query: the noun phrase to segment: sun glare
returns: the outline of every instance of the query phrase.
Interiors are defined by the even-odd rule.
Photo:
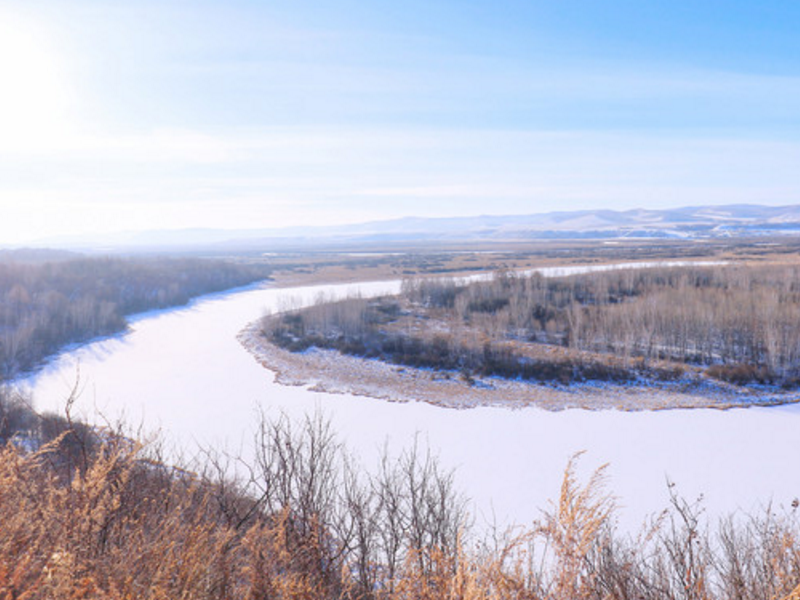
[[[66,77],[58,57],[47,36],[45,29],[37,24],[12,13],[0,12],[0,149],[13,151],[46,145],[63,133],[67,125],[68,98]]]

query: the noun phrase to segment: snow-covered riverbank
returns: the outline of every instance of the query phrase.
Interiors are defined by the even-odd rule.
[[[252,322],[239,335],[239,339],[260,364],[276,374],[276,383],[292,386],[307,386],[314,391],[336,394],[349,394],[399,402],[421,401],[443,407],[460,409],[487,406],[510,408],[534,407],[549,410],[577,408],[591,410],[615,409],[629,411],[683,408],[727,408],[797,403],[800,399],[800,394],[776,389],[743,388],[706,379],[656,383],[638,383],[616,384],[596,382],[549,385],[492,377],[466,380],[456,373],[400,366],[373,359],[367,359],[345,355],[333,350],[312,348],[300,353],[293,353],[268,342],[261,334],[258,322]]]

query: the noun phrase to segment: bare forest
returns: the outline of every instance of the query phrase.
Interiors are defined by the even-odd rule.
[[[266,268],[195,259],[155,259],[89,258],[71,257],[55,261],[22,262],[11,260],[0,261],[0,381],[34,368],[44,359],[66,344],[119,332],[125,329],[127,315],[147,310],[182,305],[198,295],[244,285],[268,277]]]
[[[558,277],[498,272],[490,280],[467,283],[454,279],[411,279],[404,282],[401,295],[372,300],[353,298],[337,302],[320,301],[314,307],[264,319],[263,333],[276,344],[295,351],[314,346],[410,365],[462,371],[465,377],[477,374],[566,383],[589,380],[631,381],[639,379],[676,380],[689,375],[711,377],[735,384],[771,384],[794,388],[800,375],[800,267],[792,265],[756,265],[751,263],[720,266],[629,268]]]

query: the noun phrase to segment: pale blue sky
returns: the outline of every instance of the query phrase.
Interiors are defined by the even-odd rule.
[[[672,1],[405,1],[190,1],[0,0],[0,242],[15,242],[60,233],[152,228],[211,227],[233,228],[353,222],[410,215],[431,216],[528,213],[567,209],[656,207],[730,203],[800,203],[800,2]]]

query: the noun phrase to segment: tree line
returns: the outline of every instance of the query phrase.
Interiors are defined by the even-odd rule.
[[[404,282],[400,296],[373,300],[354,298],[333,303],[321,302],[310,308],[264,320],[264,334],[282,347],[297,349],[314,345],[365,356],[374,356],[405,364],[463,370],[475,373],[567,382],[587,379],[626,380],[644,376],[670,380],[681,376],[686,366],[700,367],[710,376],[739,384],[756,382],[795,387],[800,377],[800,266],[734,264],[714,266],[628,268],[557,277],[501,272],[489,280],[467,283],[453,279],[411,279]],[[568,350],[547,361],[526,356],[524,350],[535,344],[555,346]]]
[[[223,290],[257,281],[268,276],[267,267],[197,259],[157,258],[101,258],[71,257],[56,261],[34,262],[0,261],[0,381],[32,369],[64,345],[118,332],[125,329],[127,315],[147,310],[181,305],[201,294]]]
[[[451,472],[441,468],[436,459],[416,445],[396,456],[385,455],[370,473],[360,467],[322,417],[312,416],[299,420],[262,417],[253,441],[256,459],[250,462],[209,450],[192,466],[169,466],[156,444],[144,445],[116,430],[93,428],[64,417],[35,415],[22,400],[2,391],[0,405],[0,598],[40,599],[59,598],[241,600],[293,599],[300,600],[731,600],[794,599],[800,590],[800,528],[795,507],[709,522],[700,503],[683,500],[671,487],[669,506],[637,533],[623,535],[615,527],[615,505],[602,467],[584,481],[576,477],[577,456],[570,460],[552,506],[538,520],[508,531],[479,531],[472,523]]]

